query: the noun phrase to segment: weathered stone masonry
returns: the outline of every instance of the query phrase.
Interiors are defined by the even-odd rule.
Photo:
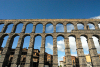
[[[53,67],[58,67],[58,61],[57,44],[57,37],[60,35],[64,37],[65,43],[65,51],[66,59],[66,63],[65,67],[72,67],[72,64],[70,50],[69,41],[68,37],[71,36],[75,36],[77,49],[78,59],[79,57],[79,63],[80,67],[87,67],[86,62],[85,56],[83,50],[82,44],[80,38],[81,34],[82,35],[86,36],[88,41],[89,51],[91,57],[92,65],[94,67],[100,67],[100,62],[98,54],[93,41],[92,36],[97,36],[100,40],[100,30],[98,26],[99,22],[100,24],[100,19],[19,19],[15,20],[0,20],[0,24],[4,24],[4,26],[0,34],[0,48],[3,41],[3,39],[7,34],[9,37],[7,41],[6,45],[3,50],[0,60],[0,67],[5,67],[7,63],[10,53],[9,53],[12,46],[13,41],[15,36],[20,36],[19,39],[15,52],[12,62],[11,67],[16,67],[20,62],[21,55],[23,44],[24,37],[28,35],[32,38],[30,38],[30,43],[28,49],[26,59],[25,67],[34,67],[32,63],[32,59],[34,43],[34,38],[39,35],[42,37],[42,41],[40,53],[39,62],[39,67],[44,67],[44,61],[45,45],[45,40],[46,36],[51,35],[53,38]],[[54,32],[52,33],[45,33],[46,24],[47,24],[49,23],[53,24]],[[43,24],[43,33],[35,33],[35,29],[37,24],[39,24],[39,23]],[[56,32],[56,25],[59,23],[63,24],[64,28],[64,32]],[[33,29],[31,33],[25,33],[27,23],[28,24],[31,23],[33,24]],[[72,23],[74,26],[74,30],[69,33],[68,34],[66,26],[68,23]],[[19,23],[23,23],[23,27],[21,33],[15,33],[16,28]],[[12,29],[11,33],[5,33],[6,30],[8,25],[10,24],[12,23],[14,24]],[[84,30],[78,30],[77,25],[78,23],[82,23],[84,26]],[[86,25],[89,23],[90,23],[94,24],[95,28],[95,30],[90,30],[88,26]],[[99,43],[100,45],[100,41],[99,39]]]

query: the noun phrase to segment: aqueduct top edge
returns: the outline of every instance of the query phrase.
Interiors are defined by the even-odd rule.
[[[0,19],[0,21],[100,21],[100,19]]]

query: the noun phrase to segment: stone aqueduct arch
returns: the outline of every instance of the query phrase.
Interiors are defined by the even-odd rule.
[[[66,63],[65,67],[72,67],[72,64],[70,51],[69,40],[68,38],[70,35],[75,36],[77,49],[78,59],[79,57],[79,63],[80,67],[87,67],[86,62],[85,56],[83,50],[83,49],[80,38],[81,35],[85,35],[86,36],[88,41],[89,51],[92,62],[92,66],[95,67],[100,67],[100,62],[99,57],[97,53],[97,51],[93,42],[92,36],[94,35],[98,36],[99,40],[99,45],[100,43],[100,30],[98,26],[99,22],[100,24],[100,19],[18,19],[14,20],[0,20],[0,24],[4,24],[2,31],[0,33],[0,45],[2,44],[3,38],[4,36],[8,35],[9,37],[7,41],[6,45],[3,50],[0,60],[0,67],[5,67],[6,64],[8,60],[10,53],[9,53],[12,46],[11,43],[13,43],[13,41],[14,37],[18,35],[19,37],[19,39],[15,52],[12,62],[11,67],[16,67],[16,63],[17,65],[19,61],[20,63],[21,52],[23,41],[25,36],[28,35],[30,36],[30,42],[27,53],[25,67],[35,67],[32,64],[32,56],[34,44],[34,38],[38,35],[40,35],[42,37],[42,41],[41,45],[39,61],[39,67],[44,67],[44,60],[45,44],[45,37],[49,35],[51,35],[53,38],[53,67],[58,67],[58,62],[57,45],[57,36],[62,35],[64,37],[65,43],[65,51],[66,59]],[[49,23],[53,24],[54,32],[52,33],[45,33],[45,28],[46,24],[47,24]],[[35,33],[35,29],[37,24],[39,24],[39,23],[43,24],[43,33]],[[58,23],[62,23],[64,27],[64,32],[56,32],[56,26]],[[25,29],[27,24],[28,24],[31,23],[33,24],[33,28],[31,33],[25,33]],[[19,23],[23,23],[23,27],[21,33],[15,33],[16,27]],[[69,24],[67,23],[72,23],[74,26],[74,30],[69,33],[67,31],[66,24]],[[5,33],[6,30],[8,25],[10,24],[12,23],[14,24],[12,29],[11,33]],[[89,22],[90,24],[90,22],[94,24],[95,28],[95,30],[90,30],[87,25]],[[84,30],[78,30],[77,25],[78,23],[82,23],[84,26]]]

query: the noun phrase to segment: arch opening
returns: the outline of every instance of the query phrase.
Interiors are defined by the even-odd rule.
[[[64,32],[64,28],[63,24],[59,23],[56,25],[56,32]]]
[[[88,55],[89,53],[89,51],[87,39],[85,36],[80,36],[83,49],[85,55]]]
[[[24,67],[25,66],[26,58],[27,53],[30,41],[30,37],[31,36],[28,35],[24,36],[24,38],[22,48],[21,56],[20,60],[20,64],[17,66],[21,65],[19,66]]]
[[[84,25],[82,23],[78,23],[77,26],[78,30],[84,30]]]
[[[13,36],[10,44],[12,44],[11,47],[9,58],[8,65],[10,67],[11,65],[11,63],[13,59],[16,47],[17,47],[19,36]]]
[[[94,24],[92,23],[91,23],[86,24],[88,25],[90,30],[94,30],[95,28]]]
[[[96,49],[98,54],[100,54],[100,48],[99,41],[98,37],[94,36],[92,36],[94,43]]]
[[[5,34],[6,33],[11,33],[13,26],[13,24],[9,24],[7,27]]]
[[[23,49],[28,49],[30,41],[30,36],[25,36],[24,38]]]
[[[66,26],[67,28],[67,32],[70,33],[73,29],[74,31],[74,25],[72,23],[68,23]]]
[[[34,43],[34,47],[32,48],[34,48],[33,53],[33,64],[34,67],[38,67],[39,66],[38,62],[39,64],[39,60],[40,50],[41,45],[42,41],[41,43],[42,37],[39,35],[38,35],[33,39],[35,39]],[[34,56],[38,56],[38,58],[35,58]]]
[[[12,49],[16,49],[18,42],[19,36],[15,36],[17,37],[14,37],[14,40],[12,45]]]
[[[65,45],[63,36],[58,36],[57,39],[57,46],[58,58],[58,64],[60,67],[60,61],[66,60],[62,58],[66,57],[65,56]]]
[[[47,23],[49,24],[46,24],[46,31],[44,32],[49,33],[53,33],[53,25],[51,23]]]
[[[0,33],[2,31],[4,24],[0,24]]]
[[[98,26],[100,30],[100,23],[98,23]]]
[[[46,59],[45,64],[46,65],[50,67],[52,67],[53,61],[53,37],[51,36],[46,36],[45,40],[46,38],[45,45],[45,61]]]
[[[87,66],[91,66],[92,67],[91,58],[90,56],[88,44],[87,37],[82,35],[83,36],[80,36],[83,49],[86,60],[86,62]]]
[[[79,65],[78,61],[79,63],[77,52],[76,41],[76,37],[74,35],[70,35],[69,38],[69,44],[71,57],[72,62],[72,66],[74,67],[78,67]]]
[[[36,27],[35,33],[43,33],[43,25],[41,24],[37,24]]]
[[[69,40],[70,50],[72,56],[77,56],[77,52],[76,49],[77,49],[76,45],[76,41],[74,40],[76,40],[74,36],[70,35],[72,36],[69,36]]]
[[[25,33],[31,33],[33,28],[33,24],[32,23],[28,23],[30,24],[27,24]]]
[[[21,33],[23,27],[23,23],[20,23],[16,25],[16,29],[15,33]]]
[[[9,36],[7,35],[1,38],[1,43],[0,41],[1,45],[0,46],[3,51],[4,46],[5,47]]]

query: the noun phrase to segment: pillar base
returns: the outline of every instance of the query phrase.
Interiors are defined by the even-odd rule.
[[[3,67],[2,65],[4,64],[2,63],[0,63],[0,67]]]
[[[86,64],[82,64],[82,65],[79,66],[81,67],[87,67],[87,65]]]
[[[11,67],[17,67],[17,65],[15,64],[11,64]]]
[[[53,67],[58,67],[58,65],[53,65]]]
[[[67,66],[63,66],[66,67],[74,67],[71,65],[65,65]]]
[[[44,67],[44,63],[39,63],[39,66],[37,67]]]
[[[91,66],[94,67],[100,67],[100,66],[94,65],[96,66]]]
[[[31,67],[33,66],[29,64],[31,63],[27,63],[27,65],[26,63],[24,67]]]

